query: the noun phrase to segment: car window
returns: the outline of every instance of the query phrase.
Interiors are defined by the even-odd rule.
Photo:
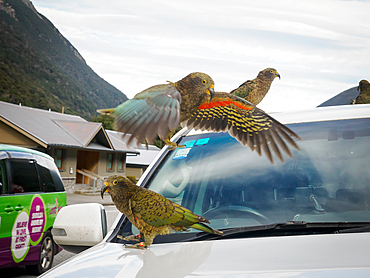
[[[31,160],[10,160],[11,169],[12,175],[12,189],[13,193],[40,192],[40,185],[36,166],[36,162]]]
[[[64,191],[64,187],[63,185],[56,166],[53,162],[43,157],[35,155],[40,173],[41,179],[43,185],[43,189],[47,192],[55,192]]]
[[[244,147],[226,133],[217,133],[196,135],[183,138],[179,144],[185,144],[187,148],[179,148],[168,153],[149,181],[147,187],[209,219],[212,226],[217,229],[292,221],[321,222],[350,222],[369,221],[370,217],[370,136],[370,119],[354,119],[338,121],[316,122],[287,125],[303,139],[297,143],[302,150],[293,150],[293,158],[285,156],[285,163],[281,163],[275,155],[274,159],[275,163],[271,164],[265,156],[260,157],[256,152],[252,152],[248,147]]]
[[[51,176],[51,174],[48,168],[41,166],[39,166],[40,175],[42,180],[42,183],[44,187],[43,189],[47,192],[53,192],[55,191],[55,187],[54,182]]]
[[[7,176],[6,169],[5,160],[0,160],[0,194],[6,194],[8,193],[8,189]]]

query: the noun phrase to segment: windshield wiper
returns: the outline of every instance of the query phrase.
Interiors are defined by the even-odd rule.
[[[244,238],[256,237],[277,236],[301,235],[318,234],[343,233],[367,232],[370,231],[370,222],[353,222],[349,223],[343,222],[314,222],[292,221],[287,222],[263,225],[240,227],[221,229],[224,234],[221,236],[202,232],[197,234],[193,237],[182,240],[185,241],[212,240],[232,238]]]
[[[370,232],[370,226],[368,222],[367,225],[360,227],[344,229],[339,231],[339,233],[355,233]]]

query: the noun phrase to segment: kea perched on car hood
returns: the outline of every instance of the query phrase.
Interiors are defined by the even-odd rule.
[[[151,245],[154,239],[158,235],[162,235],[169,234],[176,231],[182,231],[191,228],[218,235],[222,235],[223,233],[204,224],[210,222],[205,218],[195,214],[188,209],[167,199],[163,196],[155,192],[136,185],[127,178],[123,176],[114,175],[105,180],[104,185],[101,190],[102,199],[104,192],[108,192],[118,210],[125,215],[132,224],[140,231],[140,235],[134,235],[126,237],[119,236],[119,238],[130,241],[141,241],[140,243],[127,247],[141,248],[145,248]]]

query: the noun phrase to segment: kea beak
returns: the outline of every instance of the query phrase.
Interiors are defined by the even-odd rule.
[[[275,75],[277,78],[278,76],[280,80],[280,75],[277,71]]]
[[[211,102],[214,97],[215,95],[214,84],[213,86],[212,84],[208,90],[210,96],[210,100]]]
[[[105,191],[109,192],[108,182],[104,182],[104,184],[101,189],[101,197],[103,200],[103,196],[105,192]]]

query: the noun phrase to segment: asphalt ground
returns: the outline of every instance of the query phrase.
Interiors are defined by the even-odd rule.
[[[100,194],[92,195],[72,194],[67,194],[67,205],[77,204],[86,203],[99,203],[103,205],[103,206],[112,205],[113,205],[113,202],[110,195],[108,194],[104,194],[103,199],[101,198]]]

